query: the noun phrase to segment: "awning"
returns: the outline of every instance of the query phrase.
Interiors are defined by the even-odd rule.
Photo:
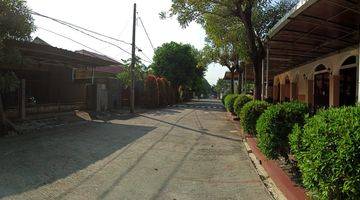
[[[270,77],[312,61],[313,61],[326,55],[346,48],[359,47],[360,5],[360,0],[301,0],[299,4],[294,8],[270,30],[268,39],[269,57],[269,73]]]
[[[46,65],[66,65],[73,68],[88,67],[106,66],[113,65],[118,65],[119,63],[113,60],[99,58],[87,55],[82,54],[67,50],[54,47],[47,45],[42,44],[38,44],[31,42],[17,41],[11,40],[13,41],[6,41],[6,46],[13,47],[19,50],[24,57],[33,61],[39,64]]]

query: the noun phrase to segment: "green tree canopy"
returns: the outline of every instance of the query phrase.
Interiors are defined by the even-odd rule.
[[[34,30],[33,18],[31,16],[30,11],[23,0],[1,0],[0,3],[0,64],[4,64],[4,62],[14,62],[9,58],[17,60],[18,56],[11,55],[15,52],[8,48],[5,49],[4,45],[4,41],[8,39],[21,40],[29,40],[31,32]],[[4,113],[2,99],[2,94],[8,91],[14,90],[18,85],[18,80],[14,73],[10,72],[0,73],[0,131],[7,121],[8,125],[10,123],[6,118]]]
[[[194,82],[192,90],[195,92],[196,96],[201,97],[202,94],[204,98],[208,98],[212,91],[212,87],[211,86],[208,82],[204,77],[198,77]]]
[[[3,47],[3,41],[7,39],[24,40],[29,40],[31,33],[34,29],[33,19],[28,8],[23,0],[1,0],[0,3],[0,48]]]
[[[210,39],[217,47],[225,45],[230,45],[222,43],[228,43],[227,39],[231,38],[231,40],[236,42],[229,42],[234,48],[233,52],[237,52],[236,56],[244,57],[253,65],[255,74],[256,98],[260,98],[261,88],[261,61],[265,55],[264,41],[267,33],[271,27],[273,27],[280,18],[294,6],[297,0],[220,0],[172,0],[173,4],[170,10],[170,16],[176,16],[181,26],[186,27],[193,21],[203,25]],[[235,37],[240,36],[239,41],[233,40]],[[166,18],[166,13],[162,12],[161,16]],[[240,49],[235,50],[235,47]]]
[[[153,58],[153,63],[151,67],[155,75],[164,77],[168,79],[173,85],[177,86],[191,87],[194,79],[199,76],[203,76],[204,66],[199,62],[201,57],[200,53],[192,46],[188,44],[184,44],[173,42],[163,44],[163,45],[155,50],[155,54]]]
[[[223,79],[218,79],[217,83],[216,84],[215,86],[214,84],[214,90],[219,94],[224,93],[228,93],[230,90],[230,83],[227,81]]]
[[[120,80],[121,80],[122,84],[128,87],[131,85],[131,73],[130,69],[131,61],[131,57],[130,59],[124,60],[122,60],[124,64],[124,71],[123,71],[116,75],[116,78]],[[148,72],[148,70],[146,66],[141,62],[140,58],[136,58],[136,60],[134,70],[135,80],[138,81],[143,81],[145,78]]]

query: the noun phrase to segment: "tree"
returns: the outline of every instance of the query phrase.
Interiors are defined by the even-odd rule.
[[[208,82],[204,77],[198,77],[194,83],[193,92],[195,92],[196,96],[201,97],[201,96],[205,98],[209,97],[210,93],[211,95],[211,90],[212,90],[211,86]]]
[[[205,25],[208,16],[215,16],[221,19],[230,20],[234,19],[236,23],[241,25],[243,32],[238,33],[244,35],[244,47],[250,62],[253,66],[255,77],[255,95],[256,99],[261,99],[261,63],[265,56],[264,42],[269,29],[273,27],[281,18],[286,13],[295,5],[296,0],[246,0],[178,0],[174,0],[170,12],[170,16],[176,15],[179,22],[183,27],[187,27],[192,21]],[[166,18],[166,13],[162,12],[161,16]]]
[[[218,94],[219,97],[221,93],[224,94],[224,93],[228,93],[230,90],[230,86],[229,82],[223,79],[218,79],[218,80],[215,86],[214,85],[214,89]]]
[[[180,86],[187,87],[191,87],[193,81],[199,73],[197,66],[198,66],[198,52],[195,48],[188,44],[184,44],[173,42],[163,44],[161,47],[156,49],[155,53],[151,67],[155,75],[167,78],[177,89]]]
[[[228,68],[231,74],[231,87],[230,92],[235,94],[234,87],[234,75],[235,71],[241,73],[242,69],[241,68],[240,62],[246,60],[246,53],[243,48],[244,43],[240,41],[244,41],[243,34],[241,34],[243,31],[243,27],[232,17],[226,18],[222,18],[215,15],[207,15],[205,18],[204,28],[205,28],[207,35],[206,40],[207,44],[204,49],[212,49],[216,53],[211,53],[213,58],[213,62],[216,62]],[[212,52],[207,50],[204,52]]]
[[[124,71],[123,71],[116,75],[117,79],[119,79],[124,86],[129,87],[131,84],[131,76],[130,69],[131,59],[126,59],[128,60],[122,60],[124,64]],[[134,70],[135,80],[138,81],[142,81],[144,80],[146,76],[148,71],[146,67],[141,61],[139,58],[136,58]]]
[[[20,61],[19,55],[14,55],[14,53],[17,54],[15,50],[5,46],[4,41],[9,39],[16,40],[29,40],[31,32],[34,30],[33,18],[31,16],[30,11],[25,4],[25,1],[21,0],[1,0],[0,3],[0,64],[3,65],[8,64],[15,63]],[[7,72],[3,73],[0,73],[0,122],[3,127],[10,123],[6,118],[4,111],[4,107],[2,101],[2,95],[7,92],[15,90],[18,86],[19,81],[16,76],[13,72]]]
[[[15,74],[12,72],[8,72],[4,73],[0,73],[0,122],[1,122],[0,126],[0,130],[2,129],[1,126],[4,126],[9,123],[5,115],[3,103],[2,98],[2,94],[6,93],[7,92],[12,92],[16,90],[19,84],[19,81]]]

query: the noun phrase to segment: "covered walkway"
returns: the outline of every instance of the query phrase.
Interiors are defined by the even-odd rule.
[[[360,20],[360,0],[301,0],[297,6],[293,9],[280,21],[273,28],[269,33],[269,37],[267,43],[267,61],[268,65],[264,67],[269,75],[266,79],[273,79],[273,91],[272,98],[277,101],[299,100],[310,104],[316,107],[321,107],[345,105],[350,105],[354,104],[360,100],[359,93],[359,55],[360,38],[359,34]]]

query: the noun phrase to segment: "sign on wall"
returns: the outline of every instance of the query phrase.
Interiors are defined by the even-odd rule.
[[[73,72],[73,76],[74,80],[80,80],[91,79],[92,77],[92,70],[88,69],[74,69]]]

